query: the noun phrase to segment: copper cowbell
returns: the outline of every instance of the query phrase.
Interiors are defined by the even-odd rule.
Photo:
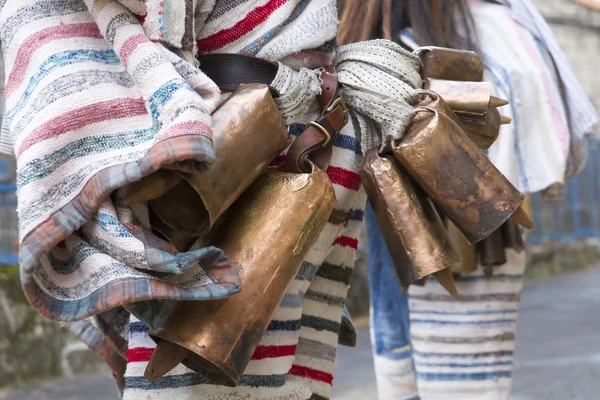
[[[492,163],[485,156],[457,124],[444,114],[427,107],[416,108],[417,115],[405,135],[394,148],[394,155],[400,161],[407,171],[440,207],[444,213],[463,233],[470,243],[474,244],[488,236],[519,210],[524,197]]]
[[[450,221],[446,220],[445,222],[451,242],[459,257],[459,262],[454,264],[452,268],[453,273],[461,274],[465,273],[469,273],[477,270],[478,263],[477,260],[477,254],[475,246],[469,243],[460,230]]]
[[[447,105],[459,116],[466,116],[473,119],[478,119],[484,121],[492,99],[491,84],[487,82],[466,82],[432,79],[429,78],[425,80],[424,89],[433,91],[443,98]]]
[[[493,144],[499,135],[500,125],[500,115],[495,107],[489,107],[485,121],[475,121],[462,119],[456,116],[454,112],[441,97],[436,93],[428,90],[424,90],[420,92],[425,98],[419,102],[417,106],[423,106],[432,108],[443,113],[452,119],[456,124],[460,126],[463,130],[480,149],[487,149]]]
[[[217,220],[266,168],[272,161],[289,143],[288,129],[284,124],[267,86],[258,84],[241,85],[212,115],[213,140],[216,162],[206,170],[192,173],[181,173],[184,179],[176,186],[157,199],[150,201],[150,206],[161,220],[172,229],[182,234],[196,237],[207,233]]]
[[[471,138],[480,149],[488,149],[496,140],[499,135],[502,122],[502,117],[499,112],[495,107],[489,107],[484,121],[467,118],[460,118],[461,123],[461,127]]]
[[[404,287],[415,283],[421,279],[450,267],[458,260],[458,256],[453,248],[440,217],[430,199],[413,181],[391,157],[379,157],[376,148],[367,153],[361,172],[362,182],[371,204],[381,231],[393,261],[400,284]]]
[[[234,205],[217,234],[212,244],[222,249],[240,270],[242,281],[241,293],[222,300],[195,302],[182,302],[158,329],[151,331],[150,335],[158,340],[159,347],[162,339],[187,350],[183,364],[223,385],[236,386],[267,328],[288,287],[300,269],[301,263],[323,229],[333,210],[335,202],[335,193],[326,173],[317,169],[311,173],[299,174],[268,171],[255,181]]]
[[[484,66],[482,61],[478,54],[471,51],[459,50],[430,46],[418,48],[414,53],[422,60],[422,76],[425,78],[441,79],[459,81],[469,81],[480,82],[483,78]]]

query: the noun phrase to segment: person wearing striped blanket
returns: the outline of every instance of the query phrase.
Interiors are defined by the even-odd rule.
[[[158,300],[204,300],[224,298],[240,291],[236,270],[229,266],[226,274],[215,274],[225,256],[216,248],[194,249],[182,254],[151,233],[146,205],[124,206],[122,199],[133,183],[163,167],[204,169],[214,162],[210,116],[221,100],[221,92],[194,61],[197,54],[232,53],[258,56],[295,69],[307,71],[310,85],[296,86],[304,108],[284,117],[292,135],[298,135],[307,123],[319,115],[315,108],[320,68],[332,64],[338,19],[336,0],[0,0],[0,32],[5,57],[6,83],[6,104],[1,141],[1,150],[17,156],[20,261],[23,290],[31,304],[44,316],[63,322],[109,364],[125,399],[310,399],[321,400],[330,398],[338,339],[350,275],[353,268],[366,198],[359,175],[363,154],[352,122],[333,139],[333,155],[327,173],[333,185],[337,202],[333,213],[279,307],[237,388],[221,386],[181,365],[152,384],[142,376],[155,347],[146,326],[121,307],[130,303]],[[285,98],[290,83],[279,76],[273,84]]]
[[[501,109],[501,114],[512,117],[512,124],[502,126],[499,139],[487,152],[488,157],[524,194],[540,191],[577,173],[585,163],[586,134],[591,133],[597,116],[545,22],[529,0],[518,0],[453,2],[385,0],[361,4],[372,9],[353,14],[349,8],[360,3],[347,0],[342,11],[339,37],[342,42],[365,40],[374,35],[393,38],[412,50],[422,44],[476,50],[481,55],[485,65],[484,80],[493,83],[495,96],[508,99],[511,103]],[[369,244],[369,272],[371,295],[371,334],[379,400],[444,400],[448,399],[475,400],[506,400],[510,398],[517,314],[525,267],[525,254],[507,248],[507,263],[494,269],[494,276],[486,277],[482,268],[457,278],[456,285],[462,300],[454,301],[435,280],[429,278],[424,287],[411,286],[407,295],[402,294],[394,277],[394,268],[371,208],[367,204],[366,221]],[[371,20],[362,15],[375,15]],[[360,31],[354,28],[362,23]]]

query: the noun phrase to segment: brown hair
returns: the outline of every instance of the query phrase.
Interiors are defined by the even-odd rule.
[[[338,44],[345,44],[377,38],[393,39],[397,40],[401,30],[408,26],[412,27],[416,39],[421,46],[429,45],[476,50],[477,42],[473,19],[467,4],[467,0],[339,0],[340,24],[338,30]]]

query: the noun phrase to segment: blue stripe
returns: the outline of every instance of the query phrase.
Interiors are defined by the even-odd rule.
[[[490,277],[487,277],[483,275],[475,276],[462,276],[455,281],[460,282],[477,281],[484,280],[513,280],[518,281],[524,278],[524,274],[515,274],[517,275],[509,274],[495,274]]]
[[[430,373],[417,373],[417,379],[428,381],[476,381],[495,380],[499,378],[510,378],[512,375],[512,371],[501,371],[485,373],[454,373],[450,374]]]
[[[460,368],[470,368],[483,367],[506,366],[512,366],[514,362],[510,361],[496,361],[498,362],[482,363],[467,363],[469,364],[461,363],[418,363],[418,367],[439,367]]]
[[[339,134],[334,137],[331,144],[335,147],[341,148],[355,152],[355,154],[362,155],[362,151],[359,142],[353,137],[343,134]],[[289,131],[290,135],[297,137],[306,129],[306,125],[298,123],[293,123],[290,127]]]
[[[520,173],[519,174],[519,178],[523,186],[523,191],[528,193],[530,186],[526,174],[522,173],[525,169],[523,158],[520,149],[519,142],[519,120],[517,111],[518,103],[513,96],[513,91],[511,81],[506,69],[487,53],[483,53],[482,57],[486,69],[491,72],[494,78],[494,83],[498,89],[501,89],[508,98],[509,104],[512,110],[512,124],[515,133],[514,138],[514,150],[517,155],[517,162]]]
[[[187,83],[183,79],[177,78],[167,82],[152,94],[152,95],[148,100],[148,105],[151,114],[154,120],[158,120],[160,113],[161,106],[165,104],[172,99],[173,95],[181,90],[186,90],[195,93]]]
[[[411,323],[428,323],[442,325],[484,325],[488,324],[511,323],[516,323],[516,318],[506,319],[501,319],[485,321],[447,321],[428,319],[415,319],[411,318]]]
[[[238,54],[242,54],[249,53],[256,56],[263,47],[264,43],[268,41],[284,27],[288,25],[293,22],[300,17],[310,2],[310,0],[304,0],[299,3],[291,14],[288,18],[278,25],[272,28],[260,37],[255,40],[243,49],[238,51]]]
[[[141,322],[131,322],[129,328],[129,332],[132,333],[145,333],[149,332],[149,327],[144,324]]]
[[[21,111],[31,95],[43,78],[44,78],[56,69],[64,66],[87,62],[101,63],[105,65],[120,65],[120,60],[113,50],[105,50],[101,51],[95,50],[73,50],[54,54],[47,59],[39,68],[37,73],[31,78],[25,91],[13,108],[6,113],[7,120],[11,121],[18,112]]]
[[[513,357],[513,351],[508,351],[488,352],[468,354],[460,353],[439,353],[425,352],[415,351],[414,355],[425,358],[433,357],[440,358],[460,358],[464,359],[469,358],[497,357]]]
[[[470,311],[456,311],[452,312],[448,311],[430,310],[411,310],[410,313],[413,314],[422,314],[445,315],[485,315],[498,314],[517,313],[517,308],[513,309],[488,310]]]
[[[362,221],[364,217],[364,211],[359,209],[350,209],[348,212],[347,220],[350,221]]]
[[[115,217],[109,214],[103,212],[99,212],[93,215],[92,221],[99,223],[99,224],[102,229],[114,237],[125,238],[132,238],[134,237],[124,225]]]

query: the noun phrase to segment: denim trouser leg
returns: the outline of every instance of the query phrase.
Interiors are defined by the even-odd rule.
[[[400,283],[396,276],[392,260],[380,231],[371,206],[367,204],[365,217],[368,237],[369,284],[370,288],[371,312],[371,335],[379,396],[380,400],[392,399],[396,400],[413,399],[418,398],[412,358],[412,348],[410,338],[410,326],[408,302],[408,297],[401,292]]]

